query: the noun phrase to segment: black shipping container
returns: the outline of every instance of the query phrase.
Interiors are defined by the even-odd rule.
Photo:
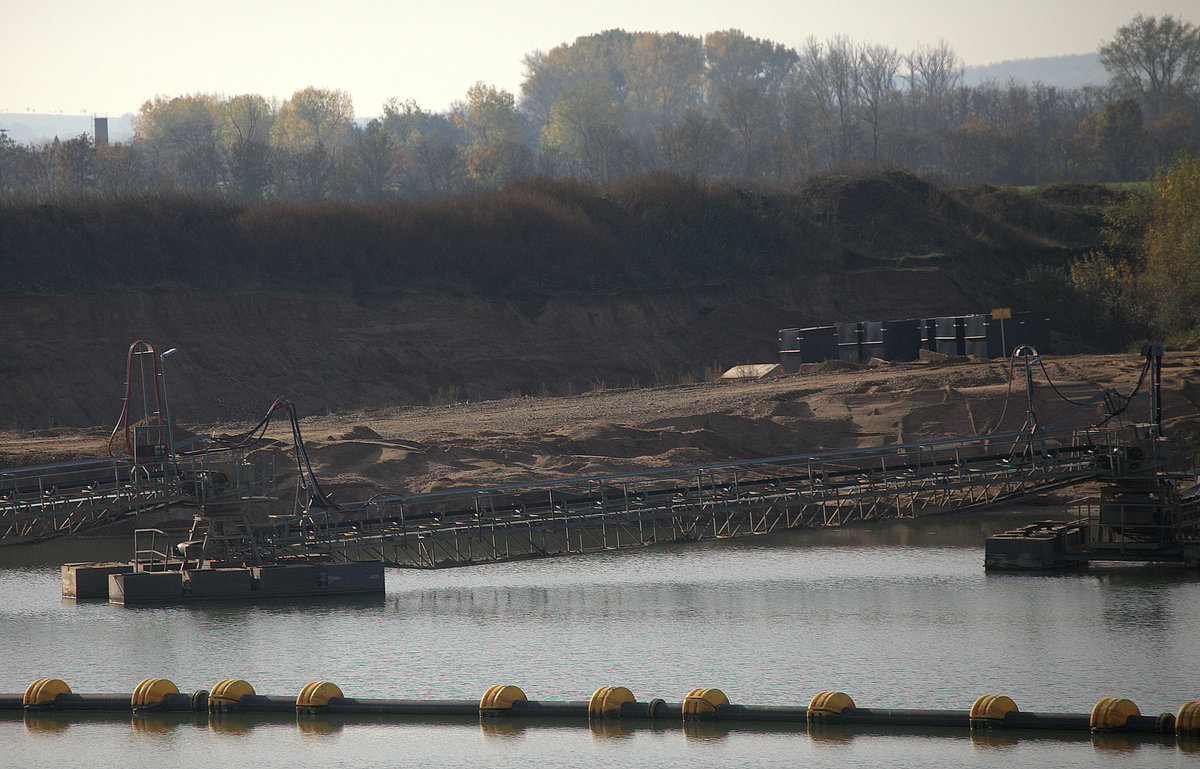
[[[841,361],[851,363],[857,363],[862,362],[862,348],[863,324],[859,322],[835,324],[836,329],[838,356]]]
[[[835,326],[821,326],[801,329],[800,349],[805,358],[805,362],[821,362],[838,358],[837,335]]]
[[[1047,352],[1050,340],[1049,319],[1041,313],[1014,313],[1011,318],[1000,320],[985,314],[885,321],[861,321],[825,326],[779,330],[781,363],[784,371],[790,373],[798,372],[800,364],[833,360],[862,364],[876,357],[890,361],[909,361],[919,359],[921,349],[934,350],[948,355],[996,358],[1007,356],[1019,345],[1030,345],[1040,353]]]
[[[920,345],[921,349],[932,351],[936,350],[936,318],[925,318],[917,321],[920,329]]]
[[[988,337],[990,315],[986,314],[963,315],[964,342],[963,347],[965,355],[983,358],[996,357],[989,348]]]
[[[960,356],[965,355],[965,331],[964,318],[960,316],[944,316],[935,319],[936,335],[936,351],[943,354]]]
[[[823,326],[797,329],[785,329],[780,331],[781,347],[781,366],[786,373],[794,373],[799,370],[799,364],[819,362],[838,359],[839,353],[837,334],[835,326]],[[785,340],[791,345],[790,349],[784,349],[782,344]]]
[[[1030,345],[1040,354],[1050,353],[1050,319],[1042,313],[1024,312],[1013,314],[1012,318],[1004,321],[1004,330],[1006,354],[1010,354],[1018,345]]]
[[[889,321],[884,324],[882,330],[881,354],[876,355],[888,361],[911,361],[919,358],[919,352],[922,347],[922,332],[923,322],[917,318],[907,320]]]
[[[865,321],[860,324],[861,329],[860,362],[868,362],[873,358],[884,358],[883,343],[884,323],[879,321]]]

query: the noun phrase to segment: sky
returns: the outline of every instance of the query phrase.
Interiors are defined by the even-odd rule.
[[[231,95],[254,93],[283,100],[309,85],[350,92],[357,117],[379,115],[386,99],[414,100],[424,109],[443,112],[478,80],[519,94],[525,55],[605,30],[675,32],[696,35],[735,27],[750,35],[798,48],[811,35],[823,41],[840,34],[862,43],[882,43],[906,52],[944,39],[970,67],[1014,59],[1093,52],[1136,14],[1168,15],[1200,25],[1200,3],[1193,0],[733,0],[608,0],[580,3],[561,0],[512,0],[502,3],[479,0],[165,0],[0,0],[0,111],[115,116],[136,111],[147,99],[201,92]]]

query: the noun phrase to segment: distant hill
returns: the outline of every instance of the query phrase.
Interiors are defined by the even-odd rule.
[[[4,129],[12,140],[20,144],[39,143],[53,140],[56,136],[61,140],[66,140],[85,134],[92,138],[93,132],[92,116],[86,115],[46,114],[28,113],[0,113],[0,129]],[[127,113],[119,117],[109,116],[109,141],[114,142],[122,142],[132,138],[132,114]]]
[[[1029,84],[1036,82],[1064,88],[1076,88],[1088,85],[1105,85],[1110,78],[1095,53],[1011,60],[979,66],[967,67],[965,71],[965,85],[975,86],[988,81],[1006,82],[1010,79]]]

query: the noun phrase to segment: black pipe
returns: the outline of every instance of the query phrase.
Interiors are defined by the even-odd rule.
[[[965,711],[898,709],[883,709],[848,707],[843,710],[839,716],[829,719],[830,723],[846,724],[916,726],[957,727],[969,727],[970,723],[969,712]]]
[[[723,721],[805,722],[807,718],[807,707],[801,706],[765,706],[722,704],[715,706],[714,720]]]
[[[508,718],[589,718],[589,703],[584,701],[557,702],[517,701],[511,707],[491,710],[481,709],[478,700],[405,700],[332,697],[326,705],[307,709],[311,712],[345,715],[359,714],[429,716],[478,716]],[[823,720],[828,724],[853,725],[968,728],[972,725],[968,711],[868,708],[848,707],[839,714],[828,714]],[[1061,714],[1012,711],[1001,720],[977,722],[973,725],[999,729],[1047,730],[1081,732],[1092,731],[1090,714]],[[709,721],[730,723],[745,722],[806,723],[808,709],[803,706],[765,706],[723,704],[715,706]],[[31,709],[50,712],[106,711],[129,712],[133,709],[130,694],[93,694],[61,693],[54,701]],[[648,702],[626,702],[620,706],[620,718],[627,720],[666,719],[681,720],[684,705],[655,699]],[[295,697],[252,694],[243,696],[232,710],[248,713],[293,713],[298,710]],[[1123,727],[1111,731],[1126,734],[1174,734],[1176,718],[1168,712],[1158,716],[1130,715]],[[195,694],[167,693],[159,704],[144,709],[148,711],[170,712],[205,711],[205,702]],[[22,694],[0,694],[0,710],[18,711],[24,709]]]
[[[1025,712],[1014,711],[1007,713],[1000,724],[1004,728],[1071,731],[1090,731],[1091,725],[1091,717],[1087,714],[1056,714]]]
[[[1121,733],[1168,734],[1174,734],[1176,730],[1176,723],[1175,714],[1165,713],[1158,716],[1142,715],[1130,716],[1123,728],[1117,731]]]
[[[252,694],[247,694],[242,696],[236,706],[229,709],[245,712],[294,712],[297,707],[295,697],[288,697]],[[209,701],[211,708],[212,702],[211,697]]]
[[[373,714],[439,716],[477,716],[481,710],[479,700],[415,700],[369,699],[342,697],[332,697],[324,708],[312,710],[323,712],[345,714],[366,713]]]
[[[500,715],[546,717],[562,717],[585,718],[589,717],[589,702],[546,702],[525,700],[514,702],[511,708],[497,711]]]
[[[177,712],[192,711],[196,709],[196,704],[194,701],[194,695],[183,693],[165,693],[160,704],[154,706],[150,706],[139,708],[140,711],[155,712],[153,711],[166,712]]]
[[[118,710],[131,711],[131,694],[78,694],[69,692],[60,694],[55,698],[53,709],[81,711],[88,710]]]

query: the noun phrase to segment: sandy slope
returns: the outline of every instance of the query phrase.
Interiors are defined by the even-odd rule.
[[[1027,411],[1023,368],[1012,373],[1004,361],[919,363],[858,367],[830,364],[808,365],[803,373],[758,381],[718,382],[649,388],[593,391],[570,397],[522,397],[437,406],[358,410],[304,418],[301,425],[316,472],[338,500],[364,499],[379,491],[408,492],[701,463],[955,437],[1021,427]],[[1142,361],[1135,355],[1046,358],[1046,372],[1063,397],[1081,401],[1108,386],[1129,394],[1137,380]],[[0,464],[11,466],[102,452],[107,436],[103,429],[0,432]],[[1185,436],[1200,431],[1200,353],[1173,353],[1164,359],[1164,417],[1168,432]],[[1035,411],[1042,424],[1073,409],[1049,385],[1040,367],[1035,371]],[[290,453],[278,461],[285,477],[291,473],[290,434],[282,420],[268,432],[269,445]],[[1144,388],[1127,413],[1136,422],[1149,417],[1148,388]],[[1077,413],[1071,423],[1081,426],[1096,422],[1104,413],[1098,405]],[[234,433],[248,425],[188,425],[189,429]]]

